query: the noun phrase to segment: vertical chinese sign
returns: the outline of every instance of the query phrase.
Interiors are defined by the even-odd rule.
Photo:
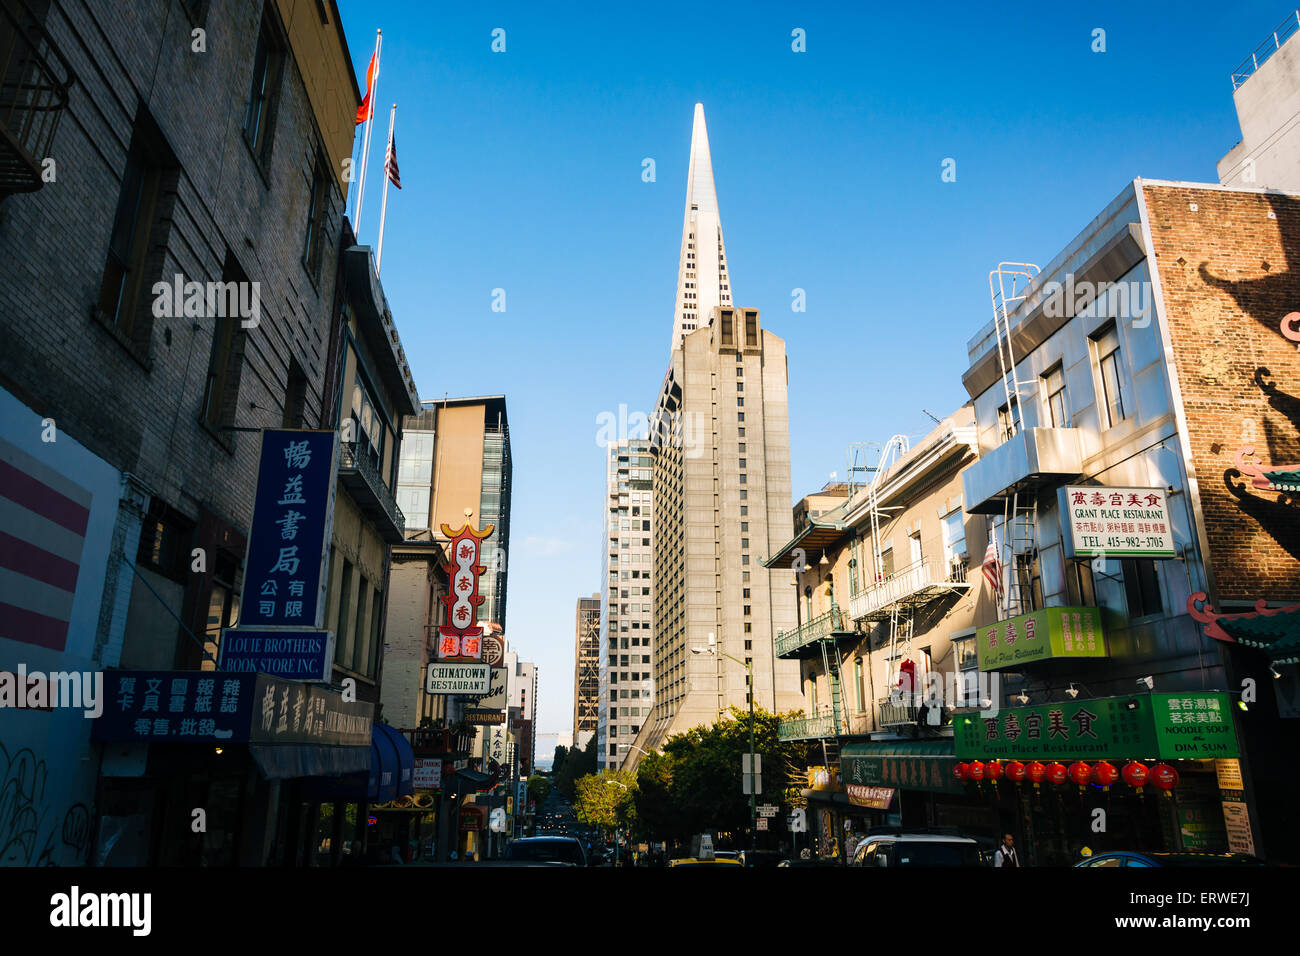
[[[482,659],[482,642],[483,628],[477,621],[477,609],[485,600],[478,592],[479,577],[486,569],[481,565],[482,541],[492,534],[494,526],[490,525],[483,529],[473,529],[467,524],[454,533],[445,523],[440,530],[451,540],[447,551],[451,561],[443,567],[450,577],[449,593],[441,599],[447,608],[447,622],[439,627],[438,658],[442,660],[477,661]]]
[[[223,669],[264,671],[290,676],[290,667],[274,659],[290,650],[308,650],[313,661],[294,665],[292,676],[309,680],[327,680],[333,655],[329,633],[321,631],[326,603],[328,547],[332,526],[338,446],[336,433],[332,431],[264,429],[251,529],[247,548],[244,595],[237,629],[228,629],[223,636]],[[228,638],[243,635],[258,638],[242,644],[254,656],[237,660],[226,654],[227,646],[241,646]]]

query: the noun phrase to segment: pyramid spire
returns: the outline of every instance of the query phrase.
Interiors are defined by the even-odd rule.
[[[684,335],[709,323],[714,306],[731,306],[732,300],[703,106],[697,102],[694,112],[673,331],[672,348],[679,347]]]

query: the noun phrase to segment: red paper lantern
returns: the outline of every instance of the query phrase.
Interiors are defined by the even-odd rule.
[[[1068,777],[1067,769],[1064,765],[1058,762],[1052,762],[1046,769],[1046,775],[1050,783],[1058,785],[1064,783]]]
[[[1113,765],[1106,761],[1101,761],[1094,766],[1092,770],[1091,778],[1093,782],[1101,786],[1104,790],[1108,790],[1119,778],[1119,773]]]
[[[964,762],[958,762],[953,766],[952,771],[954,778],[960,781],[964,781],[968,779],[968,764]]]
[[[981,761],[977,760],[971,762],[968,766],[968,778],[973,781],[978,782],[983,780],[985,773],[985,764]]]
[[[1002,764],[997,760],[986,762],[985,769],[985,775],[986,779],[992,782],[996,782],[1003,776],[1004,770]]]
[[[1151,785],[1164,792],[1170,791],[1178,785],[1179,779],[1179,774],[1171,765],[1160,763],[1152,767],[1150,773],[1150,781]]]
[[[1027,768],[1027,775],[1031,782],[1037,787],[1047,775],[1047,767],[1039,761],[1032,761]]]
[[[1149,778],[1148,768],[1140,762],[1134,761],[1126,764],[1122,769],[1121,774],[1125,782],[1141,794]]]
[[[1014,783],[1021,783],[1027,778],[1027,769],[1024,763],[1012,760],[1006,765],[1005,770],[1007,779]]]

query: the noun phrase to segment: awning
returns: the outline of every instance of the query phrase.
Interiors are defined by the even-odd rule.
[[[1218,625],[1241,645],[1265,651],[1272,660],[1278,663],[1295,663],[1300,653],[1300,608],[1288,608],[1269,614],[1245,615],[1235,618],[1220,617]]]
[[[365,771],[368,765],[367,749],[360,747],[343,747],[320,745],[253,745],[249,747],[250,753],[266,780],[306,777],[335,777]]]
[[[377,746],[381,736],[386,739],[395,756],[395,798],[411,795],[414,791],[413,782],[414,758],[413,749],[404,734],[386,724],[376,723],[374,727],[374,741]]]
[[[958,793],[962,792],[962,784],[954,778],[952,769],[956,762],[955,744],[952,738],[897,741],[872,741],[845,745],[841,750],[841,775],[846,784],[889,787],[900,789]]]
[[[414,757],[413,750],[403,734],[385,724],[375,723],[372,727],[370,747],[338,748],[352,750],[356,754],[353,764],[345,771],[314,770],[304,775],[316,778],[306,782],[302,797],[309,800],[388,803],[401,797],[413,794],[413,779]],[[343,772],[349,776],[337,776]],[[270,750],[283,748],[263,748]]]

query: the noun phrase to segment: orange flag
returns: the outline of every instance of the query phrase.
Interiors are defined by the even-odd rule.
[[[377,63],[377,53],[373,53],[367,71],[367,87],[362,103],[357,111],[355,125],[361,125],[371,118],[373,113],[371,101],[374,77]]]

